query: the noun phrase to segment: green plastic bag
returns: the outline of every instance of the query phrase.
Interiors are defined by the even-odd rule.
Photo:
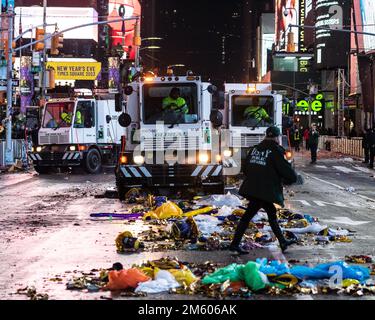
[[[240,281],[243,280],[242,275],[242,270],[244,267],[244,265],[239,265],[234,263],[225,267],[221,268],[217,270],[213,273],[204,277],[201,282],[206,285],[211,284],[215,284],[222,283],[228,280],[232,282]]]
[[[259,270],[259,266],[256,262],[249,261],[243,268],[241,277],[243,277],[243,279],[248,287],[249,288],[254,291],[257,291],[263,289],[266,285],[261,276]]]

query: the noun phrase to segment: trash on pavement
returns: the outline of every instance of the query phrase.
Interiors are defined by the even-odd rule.
[[[349,256],[345,256],[345,262],[355,263],[360,264],[372,263],[373,261],[371,257],[370,256],[362,255],[353,255]]]
[[[132,233],[128,231],[127,231],[120,233],[115,240],[117,251],[117,252],[121,253],[128,252],[135,252],[139,250],[140,249],[144,248],[144,244],[137,239],[137,238],[133,237]]]
[[[226,217],[232,214],[233,209],[230,207],[225,205],[221,207],[216,215],[217,216],[222,217]]]
[[[198,204],[210,206],[222,207],[225,205],[229,207],[235,208],[243,205],[242,201],[239,197],[228,192],[227,194],[223,195],[212,195],[208,197],[203,198],[198,201]]]
[[[136,294],[137,292],[154,293],[159,293],[168,291],[171,289],[179,287],[180,285],[176,280],[175,278],[169,271],[165,270],[159,270],[156,275],[154,280],[150,280],[145,282],[140,283],[136,289],[135,290]]]
[[[109,279],[108,283],[104,288],[104,289],[113,291],[118,290],[122,290],[130,288],[137,288],[140,283],[145,282],[150,280],[150,278],[137,268],[132,268],[130,269],[125,269],[117,271],[118,270],[113,270],[108,272],[108,279]]]
[[[199,215],[194,218],[195,221],[198,227],[199,231],[203,236],[208,237],[215,233],[220,233],[224,230],[220,227],[221,221],[219,220],[215,217],[208,215]]]
[[[357,190],[353,187],[348,187],[344,189],[347,190],[345,191],[352,193],[356,191]]]
[[[157,220],[163,219],[167,219],[175,217],[180,217],[184,214],[181,208],[173,202],[171,201],[166,201],[168,202],[164,203],[154,210],[152,211],[147,212],[143,217],[144,220],[151,219],[159,219]]]
[[[202,214],[207,214],[211,212],[212,212],[213,208],[212,206],[209,206],[205,207],[191,211],[187,212],[186,212],[182,215],[185,217],[191,217]]]
[[[171,233],[174,239],[176,240],[193,239],[191,240],[197,239],[199,234],[199,230],[197,225],[194,219],[190,217],[184,220],[178,220],[174,222],[171,228]]]
[[[96,218],[109,218],[115,220],[115,219],[124,220],[129,220],[138,219],[142,217],[143,215],[143,213],[93,213],[89,215],[91,216],[89,217]]]
[[[187,268],[185,268],[180,270],[176,269],[170,269],[168,270],[175,278],[178,283],[183,286],[189,286],[198,280],[198,278]]]

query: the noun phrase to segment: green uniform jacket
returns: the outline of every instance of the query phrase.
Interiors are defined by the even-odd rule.
[[[181,112],[185,114],[189,113],[188,112],[188,107],[184,98],[180,97],[176,99],[174,99],[169,96],[163,99],[162,106],[163,111],[166,110],[172,110],[177,112]]]
[[[264,108],[259,106],[250,106],[246,108],[244,112],[244,116],[246,117],[250,116],[250,117],[254,118],[259,121],[263,120],[267,120],[270,118],[268,114]]]
[[[291,184],[297,182],[297,174],[288,162],[284,157],[285,150],[275,142],[271,140],[265,140],[250,150],[246,158],[244,171],[245,175],[245,179],[240,188],[239,194],[245,198],[252,197],[271,203],[276,203],[284,207],[283,184]]]

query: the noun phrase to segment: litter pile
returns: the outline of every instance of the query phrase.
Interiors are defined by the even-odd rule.
[[[205,197],[196,197],[191,201],[172,201],[163,196],[155,196],[143,194],[139,189],[131,189],[126,196],[127,202],[134,205],[128,213],[91,213],[92,218],[98,218],[109,217],[109,219],[121,219],[131,223],[139,219],[150,225],[149,230],[143,231],[135,237],[126,230],[116,238],[117,252],[134,252],[144,248],[150,251],[177,250],[222,250],[227,249],[232,239],[237,223],[245,212],[245,201],[229,192],[225,195],[212,195]],[[286,209],[278,208],[278,221],[287,239],[293,239],[298,245],[315,244],[323,245],[333,242],[350,242],[353,231],[331,228],[326,225],[320,224],[318,219],[309,215],[298,214]],[[270,246],[275,246],[277,242],[268,223],[267,214],[263,211],[259,211],[257,215],[253,218],[245,235],[243,244],[246,250]]]
[[[97,270],[96,275],[79,277],[74,278],[67,283],[67,290],[85,290],[90,292],[105,291],[121,291],[121,296],[144,296],[148,294],[163,293],[193,295],[201,295],[209,297],[220,298],[235,296],[247,298],[253,294],[274,295],[315,294],[345,294],[359,297],[365,295],[375,294],[375,281],[370,278],[371,270],[367,266],[351,265],[343,261],[337,261],[313,266],[301,265],[293,265],[274,260],[270,261],[264,258],[242,264],[234,263],[223,267],[207,262],[200,264],[189,263],[167,258],[150,261],[141,265],[134,265],[128,269],[124,269],[120,263],[116,263],[109,269],[103,269]]]

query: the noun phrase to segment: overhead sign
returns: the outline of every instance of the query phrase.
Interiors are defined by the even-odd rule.
[[[101,63],[97,62],[60,62],[54,61],[52,62],[47,62],[46,69],[51,68],[55,70],[55,80],[96,80],[97,77],[101,69]]]
[[[362,20],[363,30],[365,32],[371,33],[375,33],[375,14],[374,16],[375,8],[375,2],[372,0],[360,0],[360,7]],[[375,37],[370,35],[365,35],[363,36],[364,40],[364,49],[366,53],[370,52],[375,50]]]
[[[320,28],[316,30],[315,35],[316,64],[318,69],[332,69],[347,67],[348,55],[350,52],[350,33],[339,31],[346,29],[350,30],[351,21],[350,16],[350,1],[344,0],[318,0],[316,6],[316,22],[315,27]]]

